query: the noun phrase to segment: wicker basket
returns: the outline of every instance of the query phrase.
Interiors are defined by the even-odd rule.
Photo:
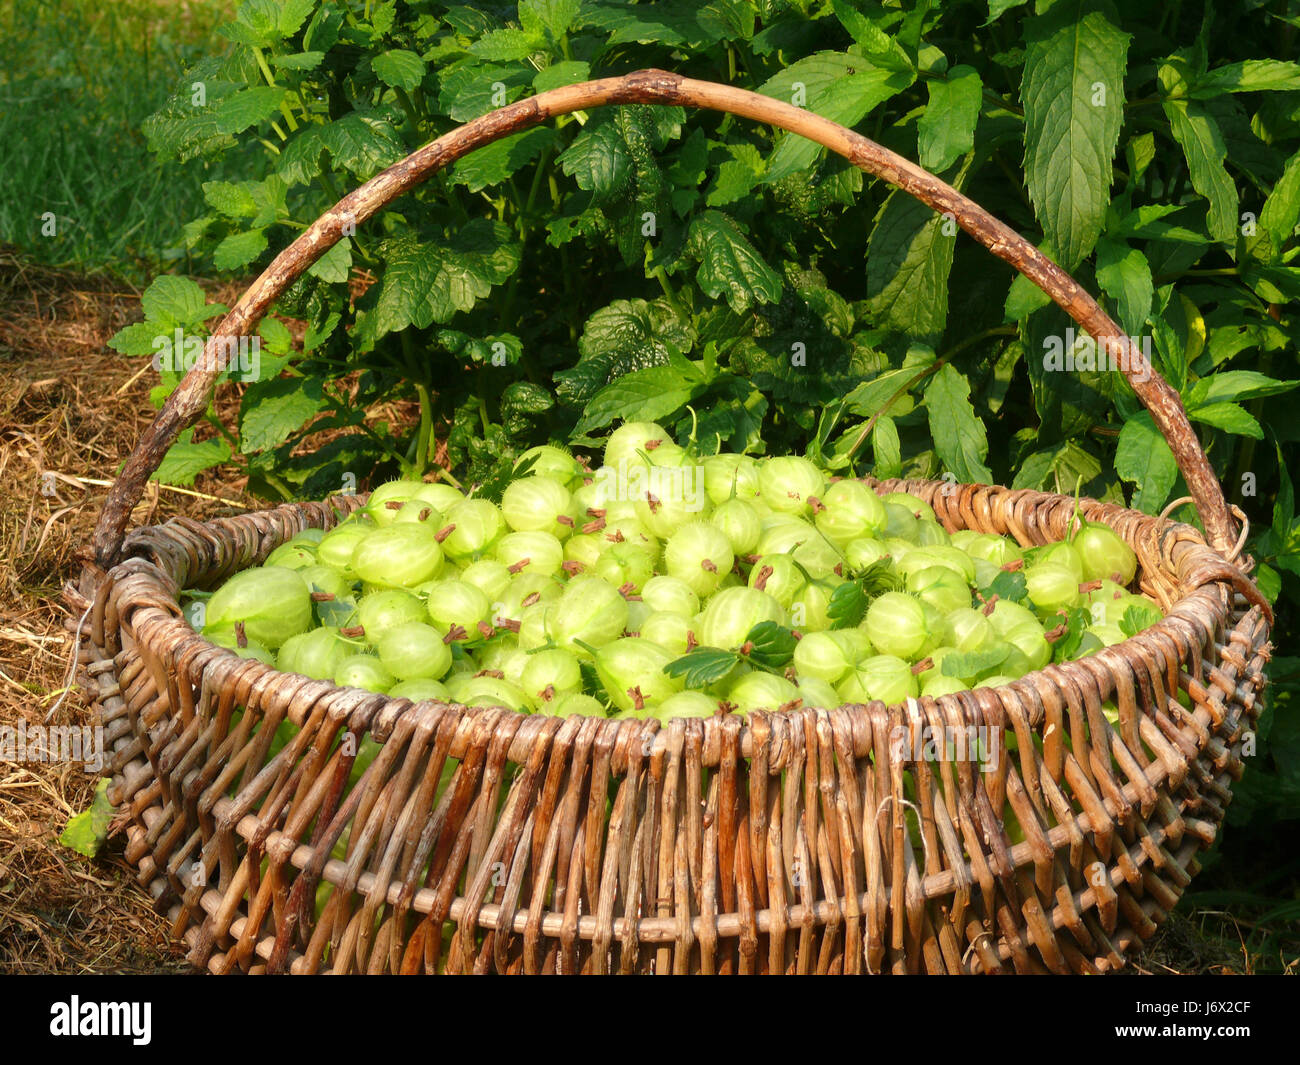
[[[178,389],[130,457],[105,506],[80,585],[66,590],[82,619],[84,675],[112,752],[110,798],[122,807],[128,858],[198,965],[216,972],[1087,972],[1117,969],[1173,908],[1219,829],[1264,682],[1271,612],[1240,566],[1232,516],[1174,392],[1146,368],[1118,328],[1072,280],[1015,233],[927,172],[832,122],[763,96],[654,70],[545,92],[485,116],[435,141],[346,197],[283,252],[231,311],[218,333],[247,335],[274,300],[343,230],[473,148],[557,114],[614,102],[692,105],[734,112],[805,135],[953,217],[969,233],[1035,281],[1122,363],[1176,454],[1207,531],[1085,499],[1083,514],[1111,525],[1138,553],[1140,586],[1167,611],[1161,623],[1121,644],[1007,684],[899,706],[870,705],[672,721],[557,718],[390,698],[279,672],[209,644],[186,625],[177,602],[183,587],[212,587],[307,527],[326,527],[362,502],[304,503],[203,523],[180,519],[123,536],[130,513],[170,441],[204,409],[215,374],[200,364]],[[938,482],[883,482],[929,501],[944,527],[1008,534],[1027,546],[1065,537],[1075,502],[1060,495]],[[998,759],[992,772],[940,745],[919,757],[920,736],[987,726]],[[351,788],[352,732],[381,742],[380,754]],[[302,728],[281,751],[267,757],[274,731],[286,718]],[[1024,836],[1013,844],[1002,816],[1008,802]],[[345,860],[330,855],[345,830],[350,833]],[[1119,707],[1115,728],[1101,712],[1104,701]]]

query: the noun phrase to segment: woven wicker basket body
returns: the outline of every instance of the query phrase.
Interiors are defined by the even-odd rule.
[[[1084,516],[1110,524],[1138,553],[1140,586],[1167,611],[1161,623],[1121,644],[1004,685],[890,708],[881,704],[666,722],[545,717],[394,699],[279,672],[209,644],[187,626],[178,604],[182,588],[212,587],[308,526],[327,527],[360,500],[297,504],[202,524],[185,520],[120,536],[141,485],[171,436],[202,409],[212,377],[195,371],[129,462],[97,532],[96,555],[68,600],[88,609],[84,671],[112,753],[110,798],[124,807],[128,857],[198,964],[217,972],[1080,972],[1115,969],[1171,910],[1218,831],[1260,703],[1271,615],[1229,548],[1231,521],[1183,416],[1138,390],[1169,434],[1208,531],[1085,500]],[[609,102],[695,103],[767,119],[812,137],[959,219],[963,227],[1036,280],[1098,338],[1125,350],[1119,331],[1069,279],[947,186],[834,124],[738,90],[648,72],[547,93],[467,125],[354,192],[275,261],[218,332],[247,331],[284,287],[337,239],[345,214],[358,220],[472,147],[563,110]],[[1009,534],[1026,546],[1064,538],[1075,503],[1065,496],[938,482],[884,482],[928,500],[944,527]],[[351,774],[360,736],[383,745],[363,774]],[[276,728],[288,719],[301,729],[272,755]],[[981,759],[944,737],[979,736]]]

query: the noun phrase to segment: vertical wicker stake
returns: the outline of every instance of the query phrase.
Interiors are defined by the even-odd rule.
[[[396,197],[477,147],[560,114],[615,103],[684,105],[732,112],[806,136],[955,219],[972,236],[1030,278],[1116,358],[1172,448],[1207,532],[1085,499],[1084,517],[1109,523],[1138,553],[1142,589],[1161,603],[1166,618],[1137,636],[1080,661],[1054,665],[1002,687],[918,700],[919,711],[875,704],[670,722],[531,717],[507,711],[393,699],[280,672],[207,643],[181,620],[177,589],[217,583],[307,527],[329,527],[359,500],[295,504],[233,518],[125,532],[132,511],[172,440],[205,409],[216,375],[214,342],[146,431],[107,498],[72,602],[92,601],[83,662],[112,754],[110,796],[128,818],[126,854],[201,967],[229,971],[1090,972],[1117,968],[1175,904],[1215,836],[1241,768],[1241,738],[1258,717],[1272,614],[1254,586],[1233,563],[1234,520],[1177,396],[1084,290],[1020,236],[928,172],[833,122],[765,96],[654,70],[555,89],[491,113],[434,141],[345,197],[279,255],[224,318],[217,335],[247,336],[282,292],[339,239],[345,219],[363,222]],[[947,530],[970,528],[1037,545],[1064,537],[1075,513],[1070,497],[984,486],[892,481],[876,486],[925,498]],[[893,737],[942,726],[1014,730],[1019,743],[993,775],[944,751],[935,763],[920,762]],[[378,739],[382,751],[349,790],[350,755],[337,742],[345,731]],[[272,758],[271,732],[286,719],[301,730]],[[1001,819],[1009,802],[1024,837],[1012,842]],[[1117,731],[1100,712],[1106,701],[1119,707]]]

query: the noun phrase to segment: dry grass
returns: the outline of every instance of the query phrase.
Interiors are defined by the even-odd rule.
[[[0,247],[0,474],[7,489],[0,497],[0,724],[89,724],[88,706],[77,689],[61,701],[71,649],[59,587],[76,571],[75,553],[87,540],[110,478],[147,422],[149,381],[139,372],[145,360],[123,358],[105,347],[109,336],[140,315],[138,293],[36,266]],[[56,843],[68,816],[87,807],[96,781],[77,765],[1,762],[0,767],[0,973],[184,971],[184,962],[167,940],[165,920],[153,913],[146,893],[133,887],[129,869],[112,848],[104,861],[91,862]],[[143,523],[180,513],[211,517],[232,507],[152,486],[134,520]],[[195,489],[234,499],[242,498],[242,482],[212,478]],[[237,292],[218,292],[214,298],[231,299]]]
[[[0,725],[47,723],[62,724],[89,724],[89,707],[77,689],[61,700],[71,648],[59,588],[76,570],[75,553],[86,543],[111,477],[150,418],[149,379],[141,371],[144,360],[121,357],[105,346],[112,333],[139,316],[138,293],[26,263],[0,246],[0,473],[8,490],[0,498]],[[166,921],[153,911],[113,839],[99,860],[91,862],[56,843],[69,816],[88,807],[95,779],[70,764],[0,763],[0,973],[187,972],[181,952],[168,941]],[[1221,911],[1182,909],[1178,910],[1129,971],[1153,973],[1248,973],[1261,968],[1295,968],[1295,959],[1260,959],[1246,946],[1250,932]],[[180,514],[206,518],[233,511],[224,498],[253,505],[233,467],[204,475],[189,495],[152,485],[132,521],[138,525]],[[412,412],[396,404],[382,414],[398,420]],[[212,296],[231,304],[239,293],[226,287]]]

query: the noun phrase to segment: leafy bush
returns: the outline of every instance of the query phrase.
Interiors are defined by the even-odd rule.
[[[1060,309],[940,216],[797,137],[717,114],[633,105],[567,116],[483,148],[395,203],[324,257],[279,303],[278,314],[308,323],[300,345],[280,320],[264,322],[260,378],[243,386],[239,425],[175,447],[160,476],[184,481],[217,464],[238,460],[264,495],[320,497],[347,484],[448,466],[457,480],[499,493],[519,452],[539,442],[590,443],[619,419],[655,419],[702,452],[804,453],[837,469],[1073,490],[1154,512],[1185,491],[1170,452],[1120,373],[1092,369]],[[253,272],[343,194],[420,145],[501,104],[566,83],[654,66],[757,90],[834,118],[919,161],[1033,240],[1094,293],[1179,392],[1229,496],[1252,518],[1260,588],[1292,609],[1300,599],[1300,530],[1288,468],[1297,437],[1294,403],[1300,154],[1300,66],[1268,56],[1289,54],[1300,19],[1296,4],[1187,5],[1093,0],[870,3],[866,0],[521,1],[518,5],[247,0],[224,32],[232,47],[186,73],[169,103],[144,125],[152,148],[168,160],[209,159],[261,144],[265,168],[244,181],[205,184],[209,213],[185,223],[186,243],[218,271]],[[1271,768],[1247,776],[1245,809],[1300,816],[1296,714],[1270,714]],[[146,295],[147,320],[114,338],[119,351],[149,355],[155,334],[197,329],[217,313],[188,282],[164,277]],[[376,422],[365,410],[402,397],[420,406],[410,425]],[[159,401],[178,378],[164,371]]]

